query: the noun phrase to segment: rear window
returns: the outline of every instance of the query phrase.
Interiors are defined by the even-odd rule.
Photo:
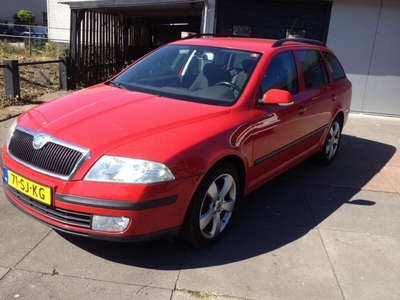
[[[301,50],[297,51],[301,64],[304,78],[307,91],[308,90],[319,87],[325,85],[329,82],[327,72],[323,60],[319,51],[313,50]]]
[[[335,56],[330,53],[327,52],[323,54],[327,62],[334,81],[337,81],[341,79],[345,78],[345,73],[341,65]]]

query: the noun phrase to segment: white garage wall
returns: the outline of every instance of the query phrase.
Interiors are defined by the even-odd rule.
[[[400,115],[400,63],[397,57],[400,50],[400,36],[397,32],[400,27],[400,0],[334,0],[333,3],[327,45],[337,54],[353,84],[353,92],[352,111],[370,113]]]
[[[364,101],[363,110],[381,113],[395,114],[400,115],[400,37],[399,33],[400,27],[400,0],[384,0],[383,2],[377,30],[375,43],[367,85]]]
[[[65,43],[69,43],[70,39],[70,17],[71,11],[69,5],[59,3],[59,0],[47,0],[48,16],[49,39],[54,42]]]

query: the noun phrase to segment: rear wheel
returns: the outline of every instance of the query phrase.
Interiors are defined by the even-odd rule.
[[[317,156],[320,162],[324,164],[329,164],[333,161],[337,154],[339,148],[341,136],[342,128],[342,122],[340,118],[336,117],[332,123],[325,140],[325,144],[323,149],[321,151]]]
[[[239,184],[237,171],[233,166],[227,163],[222,163],[215,166],[203,179],[193,197],[187,213],[184,229],[184,236],[187,242],[198,247],[208,246],[218,241],[226,230],[226,228],[232,215],[235,204],[239,196]]]

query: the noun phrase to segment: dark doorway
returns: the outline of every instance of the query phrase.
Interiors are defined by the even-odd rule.
[[[149,17],[131,18],[129,23],[130,25],[131,37],[129,43],[129,50],[128,57],[130,60],[134,60],[142,56],[152,50],[162,45],[182,38],[188,33],[200,33],[201,25],[201,15],[198,16],[184,17],[177,16],[173,17]]]
[[[105,1],[98,8],[87,8],[71,9],[71,40],[72,86],[88,86],[106,80],[121,70],[128,64],[163,44],[179,39],[186,32],[200,32],[203,7],[203,2],[177,3],[155,5],[150,3],[139,6],[119,6],[113,5],[112,1]]]

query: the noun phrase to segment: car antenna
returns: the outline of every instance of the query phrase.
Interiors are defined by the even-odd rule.
[[[292,34],[292,31],[297,21],[297,19],[296,17],[289,31],[289,34]]]

